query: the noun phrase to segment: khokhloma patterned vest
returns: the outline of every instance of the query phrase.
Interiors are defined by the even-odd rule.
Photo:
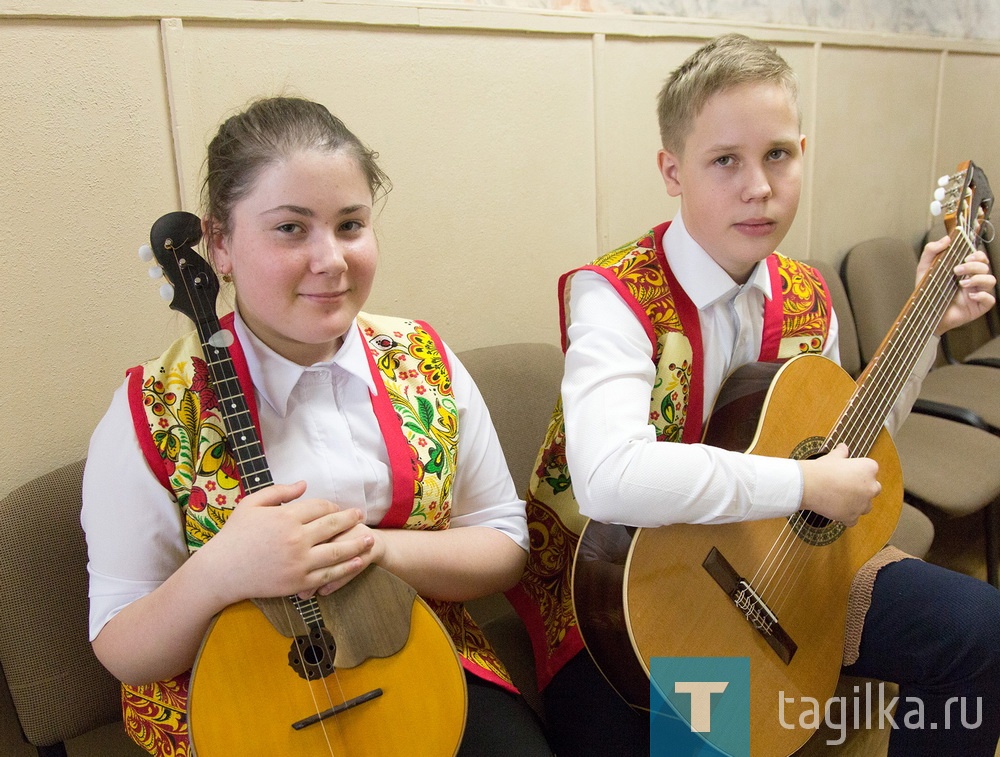
[[[703,357],[698,310],[677,282],[667,264],[662,247],[663,234],[669,224],[662,224],[639,238],[597,259],[590,265],[571,271],[560,279],[562,333],[564,350],[566,341],[569,278],[580,269],[602,274],[631,308],[650,338],[656,371],[649,416],[658,440],[692,443],[702,438],[704,398],[702,376]],[[562,402],[557,403],[534,468],[526,500],[531,547],[527,567],[520,583],[506,594],[525,622],[533,644],[539,688],[544,688],[559,669],[584,647],[574,615],[570,583],[573,554],[587,518],[580,515],[566,462]],[[772,299],[766,303],[760,361],[784,361],[800,353],[821,353],[828,334],[832,310],[829,294],[819,273],[810,267],[776,253],[766,259],[771,281]]]
[[[381,390],[371,399],[389,454],[393,485],[393,502],[379,528],[448,529],[459,439],[459,418],[444,348],[434,331],[423,322],[361,313],[356,320],[366,342],[372,375]],[[217,533],[242,495],[237,467],[227,448],[225,428],[196,333],[179,339],[159,358],[129,370],[129,400],[139,442],[150,465],[163,486],[174,495],[184,515],[186,543],[193,553]],[[154,756],[179,757],[190,754],[186,717],[189,672],[169,680],[139,686],[123,685],[123,720],[130,737]],[[427,600],[447,628],[468,671],[516,692],[502,663],[461,603]],[[252,384],[238,339],[229,350],[259,433]],[[222,319],[222,326],[232,331],[232,314]]]

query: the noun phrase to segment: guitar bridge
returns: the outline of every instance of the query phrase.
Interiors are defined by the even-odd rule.
[[[722,589],[748,622],[764,639],[777,655],[786,665],[790,663],[797,649],[797,645],[782,627],[775,615],[746,579],[739,575],[717,548],[713,547],[703,562],[703,566],[708,573]]]

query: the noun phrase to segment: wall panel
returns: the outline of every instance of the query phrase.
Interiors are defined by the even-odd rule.
[[[945,59],[942,79],[938,155],[934,166],[933,177],[952,172],[959,162],[970,159],[993,175],[991,185],[995,193],[1000,190],[1000,120],[996,116],[997,94],[1000,90],[1000,57],[994,56],[949,53]],[[1000,225],[1000,210],[993,213],[994,224]]]
[[[82,456],[90,434],[126,368],[153,353],[154,346],[170,337],[172,321],[135,254],[162,202],[155,197],[177,198],[156,24],[0,21],[0,89],[5,98],[0,113],[0,209],[0,325],[4,355],[0,365],[0,493],[53,466]]]
[[[837,262],[853,244],[875,236],[896,236],[915,241],[922,233],[933,188],[927,176],[934,159],[934,118],[938,72],[938,55],[931,52],[824,47],[819,58],[817,84],[817,126],[814,147],[816,193],[813,212],[813,256]]]
[[[370,309],[419,316],[432,322],[455,349],[507,341],[511,334],[550,342],[556,338],[555,278],[582,249],[593,249],[594,225],[593,113],[589,38],[354,29],[286,28],[275,34],[265,27],[224,28],[188,25],[185,34],[197,134],[210,134],[220,114],[258,94],[290,90],[324,102],[379,153],[394,186],[380,217],[382,263]]]

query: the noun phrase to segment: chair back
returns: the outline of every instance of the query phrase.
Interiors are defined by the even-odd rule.
[[[562,352],[557,346],[546,343],[512,343],[472,349],[459,353],[458,357],[472,375],[486,403],[518,492],[522,497],[526,491],[533,468],[559,394],[563,368]]]
[[[28,482],[0,500],[0,573],[3,577],[0,599],[0,660],[23,733],[31,745],[50,746],[121,718],[119,683],[98,662],[88,640],[88,603],[87,552],[80,520],[83,461],[78,461]]]
[[[843,278],[854,314],[862,363],[866,365],[872,358],[914,290],[917,264],[916,252],[907,242],[896,238],[882,237],[860,243],[849,250],[843,262]]]

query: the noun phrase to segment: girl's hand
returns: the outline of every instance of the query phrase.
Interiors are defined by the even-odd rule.
[[[362,521],[362,513],[356,509],[341,510],[335,503],[320,499],[298,499],[305,493],[306,484],[302,481],[289,485],[274,485],[245,497],[234,509],[224,527],[200,551],[202,558],[213,560],[211,574],[228,605],[247,598],[285,596],[295,594],[310,595],[320,587],[344,585],[368,564],[374,540],[368,533],[351,531]]]
[[[338,534],[332,539],[332,543],[350,544],[360,541],[370,547],[363,553],[359,554],[356,559],[361,561],[359,567],[329,581],[317,589],[315,593],[324,597],[342,587],[372,563],[378,564],[385,554],[386,544],[384,533],[378,529],[372,529],[360,521],[353,527]],[[305,598],[310,592],[301,594]]]

